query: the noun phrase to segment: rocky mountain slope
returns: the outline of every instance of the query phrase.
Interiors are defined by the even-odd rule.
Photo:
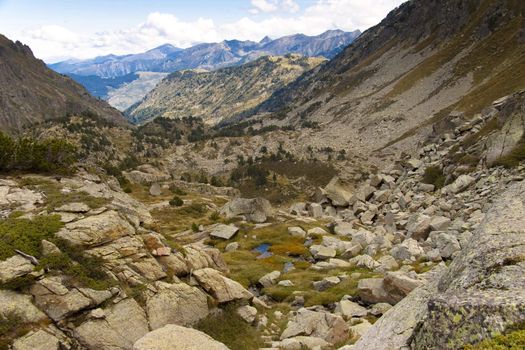
[[[129,119],[135,123],[140,123],[157,117],[174,118],[179,118],[191,116],[201,118],[207,123],[213,125],[256,106],[267,98],[275,91],[282,88],[305,72],[324,62],[323,58],[308,58],[296,55],[289,55],[284,57],[270,56],[265,56],[253,62],[234,67],[226,68],[211,72],[202,72],[190,70],[173,73],[156,86],[143,100],[126,111]]]
[[[454,0],[444,1],[425,0],[407,2],[392,12],[378,25],[365,32],[351,45],[327,64],[307,73],[295,82],[280,91],[252,113],[271,123],[280,124],[283,112],[287,114],[286,123],[299,124],[305,119],[322,125],[322,131],[318,134],[319,140],[333,140],[333,144],[345,143],[364,154],[374,153],[380,157],[389,157],[389,154],[412,149],[432,131],[432,126],[446,125],[449,120],[460,114],[471,118],[496,99],[525,87],[524,68],[525,64],[524,23],[524,7],[522,2],[511,0],[490,0],[476,1]],[[271,120],[272,116],[278,116],[279,120]]]
[[[69,78],[52,71],[41,61],[36,59],[28,47],[19,42],[13,42],[1,35],[0,38],[0,127],[6,129],[19,129],[24,125],[31,123],[37,123],[45,120],[61,118],[68,114],[80,113],[88,111],[98,114],[103,117],[124,124],[126,122],[121,113],[111,107],[106,103],[93,97],[80,85]]]

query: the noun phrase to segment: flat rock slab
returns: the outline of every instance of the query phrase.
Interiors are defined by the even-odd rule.
[[[239,228],[232,224],[228,225],[222,224],[217,224],[207,228],[210,232],[210,236],[227,240],[232,238],[239,230]]]

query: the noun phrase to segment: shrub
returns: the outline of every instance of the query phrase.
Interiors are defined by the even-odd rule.
[[[196,325],[197,329],[207,334],[213,338],[223,343],[231,349],[238,349],[253,350],[258,349],[264,345],[260,342],[261,337],[256,328],[246,323],[236,312],[238,306],[234,303],[228,305],[218,313],[213,314],[202,320]]]
[[[16,254],[15,248],[27,254],[33,255],[37,258],[41,256],[41,241],[44,239],[50,239],[64,226],[57,214],[52,216],[37,216],[31,220],[22,218],[11,218],[0,220],[0,260],[4,260]]]
[[[197,232],[199,232],[199,227],[196,223],[192,223],[191,227],[192,231]]]
[[[78,160],[77,150],[75,146],[64,140],[55,138],[51,138],[40,141],[30,137],[26,137],[15,140],[0,131],[0,171],[9,171],[16,170],[40,172],[47,172],[63,174],[67,174],[72,172],[73,166]]]
[[[214,212],[210,215],[210,219],[213,221],[218,221],[220,219],[220,215],[219,212],[216,211]]]
[[[436,166],[431,166],[426,168],[423,177],[422,182],[426,184],[430,184],[434,185],[436,189],[442,188],[445,184],[446,179],[441,168]]]
[[[173,194],[181,196],[188,194],[185,191],[178,187],[174,185],[170,185],[169,189]]]
[[[169,203],[171,206],[175,206],[179,207],[183,205],[184,203],[184,202],[180,197],[176,196],[169,201]]]

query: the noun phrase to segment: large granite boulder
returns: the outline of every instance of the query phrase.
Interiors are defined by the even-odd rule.
[[[24,276],[33,272],[34,266],[29,260],[19,255],[15,255],[3,261],[0,261],[0,282],[5,283],[10,281],[18,277]]]
[[[197,330],[175,325],[167,325],[161,328],[148,333],[134,343],[132,350],[197,350],[201,349],[212,350],[228,350],[228,347],[212,338],[204,333]]]
[[[218,271],[211,268],[203,268],[205,269],[198,270],[194,272],[194,276],[199,283],[207,292],[211,293],[216,300],[220,303],[243,299],[246,300],[253,298],[253,294],[247,290],[237,282],[230,279],[224,276]]]
[[[157,290],[155,294],[147,298],[146,303],[146,309],[151,329],[157,329],[169,324],[186,325],[190,325],[194,324],[208,315],[207,296],[197,288],[188,285],[184,283],[171,284],[163,282],[157,282],[153,285]]]

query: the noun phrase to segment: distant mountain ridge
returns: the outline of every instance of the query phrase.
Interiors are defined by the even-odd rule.
[[[104,78],[113,78],[141,71],[170,73],[175,71],[189,69],[200,69],[213,70],[224,67],[249,62],[263,55],[283,55],[294,53],[309,57],[322,56],[330,59],[355,40],[361,33],[360,31],[346,32],[339,30],[331,30],[317,36],[308,36],[301,34],[287,36],[273,40],[267,37],[259,42],[234,40],[228,40],[218,43],[204,43],[185,49],[177,48],[169,44],[163,45],[143,53],[123,56],[108,55],[86,60],[69,60],[48,65],[52,69],[63,74],[73,74],[83,76],[95,75]]]

